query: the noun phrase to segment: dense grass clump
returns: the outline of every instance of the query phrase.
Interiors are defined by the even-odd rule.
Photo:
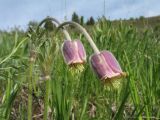
[[[87,54],[87,62],[84,66],[84,70],[80,73],[72,71],[70,69],[64,62],[60,49],[64,38],[59,32],[56,36],[54,31],[48,31],[42,27],[39,34],[32,30],[26,35],[22,35],[22,33],[16,32],[11,34],[6,32],[0,32],[0,80],[1,84],[0,91],[0,118],[11,120],[26,120],[29,114],[35,120],[42,119],[45,111],[47,108],[47,113],[48,119],[65,120],[74,119],[89,120],[87,119],[104,120],[108,120],[113,119],[117,120],[124,119],[160,119],[160,51],[160,38],[151,27],[150,29],[144,28],[140,30],[132,25],[127,25],[122,22],[117,23],[114,26],[112,22],[99,20],[94,26],[86,27],[96,44],[100,50],[109,50],[114,54],[121,65],[122,69],[127,73],[127,77],[121,80],[121,85],[119,89],[110,89],[99,80],[92,70],[89,64],[89,58],[93,53],[93,52],[83,35],[74,33],[74,28],[69,29],[72,31],[72,38],[81,39],[85,47]],[[33,100],[28,102],[28,96]],[[32,103],[32,108],[27,105]],[[46,103],[49,107],[45,108]]]

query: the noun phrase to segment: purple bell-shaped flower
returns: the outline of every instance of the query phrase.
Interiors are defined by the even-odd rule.
[[[100,79],[104,82],[107,83],[111,83],[115,80],[119,79],[127,75],[122,71],[122,70],[118,62],[112,53],[108,51],[102,51],[98,54],[93,54],[90,58],[91,65],[93,69],[99,78]]]
[[[76,40],[72,41],[68,40],[65,40],[63,44],[61,49],[63,54],[64,59],[67,65],[68,65],[72,68],[78,68],[81,72],[83,69],[83,65],[86,61],[86,53],[84,48],[83,45],[80,40]]]

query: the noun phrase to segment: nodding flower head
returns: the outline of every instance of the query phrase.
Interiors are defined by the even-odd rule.
[[[93,54],[90,58],[91,65],[93,69],[98,76],[103,82],[108,84],[114,87],[114,88],[118,88],[120,84],[120,81],[116,79],[119,79],[125,76],[126,75],[122,70],[118,62],[111,52],[107,51],[102,51],[98,54]]]
[[[74,70],[72,71],[82,72],[84,68],[83,65],[86,61],[86,53],[84,48],[83,45],[80,40],[71,41],[69,40],[65,40],[65,42],[63,44],[61,49],[62,49],[63,56],[65,61],[67,65],[69,65],[71,71]]]

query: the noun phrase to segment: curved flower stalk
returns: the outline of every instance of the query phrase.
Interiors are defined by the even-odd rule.
[[[48,74],[44,75],[45,80],[47,77],[46,86],[45,100],[44,107],[44,120],[47,120],[48,118],[48,113],[49,99],[49,86],[50,82],[49,84],[50,75],[46,75]],[[42,20],[42,22],[38,25],[37,32],[38,32],[41,25],[46,22],[51,21],[55,23],[57,28],[58,25],[60,25],[59,21],[54,18],[48,17],[46,19]],[[66,39],[69,41],[71,41],[71,38],[69,34],[65,29],[64,26],[62,30],[64,34]],[[47,71],[45,72],[44,70],[44,73],[49,73]],[[47,57],[46,59],[48,59]]]
[[[66,22],[65,22],[59,25],[57,29],[57,32],[60,28],[64,28],[62,27],[69,24],[74,26],[78,28],[84,35],[87,39],[88,41],[95,53],[98,53],[96,54],[100,53],[99,49],[97,47],[90,36],[87,32],[85,28],[84,28],[79,24],[75,22],[70,21]]]
[[[60,22],[56,19],[51,17],[48,17],[46,18],[40,22],[40,24],[38,26],[36,31],[39,32],[39,31],[40,26],[44,25],[42,24],[48,21],[53,21],[55,24],[57,28],[59,24],[60,26]],[[71,38],[68,32],[66,31],[68,30],[65,30],[64,26],[62,30],[67,40],[71,40]]]
[[[52,23],[52,21],[57,28],[59,24],[60,26],[60,22],[56,19],[51,17],[47,17],[41,21],[38,25],[36,31],[36,32],[38,35],[40,31],[40,27],[44,24],[46,25],[46,23]],[[66,39],[70,41],[71,41],[71,38],[67,30],[63,27],[62,32],[63,32]],[[50,73],[46,71],[44,67],[43,76],[42,78],[41,76],[41,80],[46,80],[46,78],[49,78],[48,75],[49,77],[48,73]],[[47,57],[46,59],[48,60]]]
[[[118,88],[120,83],[120,82],[116,80],[119,79],[125,76],[127,75],[122,71],[122,70],[118,62],[112,53],[108,51],[99,51],[99,50],[88,33],[87,32],[81,25],[75,22],[65,22],[61,24],[58,28],[59,29],[64,26],[69,24],[74,26],[76,27],[84,34],[91,46],[94,51],[94,53],[90,58],[90,63],[92,68],[99,78],[100,79],[105,83],[109,84],[116,88]]]
[[[45,64],[49,62],[52,60],[48,59],[49,55],[47,58],[43,58],[45,59],[43,67],[42,66],[44,77],[43,75],[43,80],[46,80],[46,84],[45,88],[46,90],[45,95],[44,110],[44,114],[43,116],[44,120],[47,120],[48,118],[48,114],[49,98],[49,87],[50,81],[49,83],[50,78],[50,74],[49,70],[50,72],[49,67],[51,67],[46,65],[48,64]],[[44,24],[42,23],[53,22],[54,22],[56,26],[56,27],[60,24],[59,21],[54,18],[48,17],[46,18],[40,22],[40,23],[37,27],[36,31],[33,30],[33,31],[36,35],[40,35],[41,38],[42,33],[41,35],[39,31],[40,29],[40,27]],[[31,120],[32,118],[32,94],[29,94],[28,101],[29,101],[28,104],[28,120]],[[30,79],[29,88],[31,92],[33,90],[32,85],[33,84],[32,81],[32,74],[33,64],[29,65],[31,66],[29,71],[30,73],[30,77],[31,75]],[[63,28],[63,32],[67,40],[71,40],[71,38],[69,34],[65,29],[66,28]],[[32,55],[31,58],[32,56],[31,61],[33,61],[34,63],[35,60],[34,54],[30,54]],[[32,51],[34,50],[31,50],[31,53],[33,53]],[[32,34],[29,36],[32,37]],[[33,40],[35,39],[34,37]],[[35,47],[37,47],[36,45]],[[34,60],[32,60],[33,58]],[[47,67],[47,70],[46,68]]]

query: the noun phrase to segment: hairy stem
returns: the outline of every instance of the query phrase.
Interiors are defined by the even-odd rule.
[[[66,22],[65,22],[59,25],[58,29],[57,27],[57,32],[60,28],[64,28],[62,27],[69,24],[72,25],[76,27],[84,34],[91,46],[95,53],[98,54],[100,53],[99,49],[98,49],[93,40],[84,27],[83,27],[79,24],[75,22],[70,21]]]
[[[60,25],[60,23],[57,19],[49,17],[46,18],[40,22],[40,23],[37,28],[37,31],[39,31],[40,26],[48,20],[53,21],[53,22],[57,24],[55,24],[57,28],[58,25]],[[63,31],[64,34],[66,39],[69,40],[71,40],[71,38],[67,30],[63,27],[62,31]]]
[[[28,101],[28,120],[32,120],[32,76],[33,66],[33,62],[31,62],[29,68],[29,82],[28,86],[29,88]]]
[[[46,82],[46,90],[45,97],[44,110],[44,120],[47,120],[48,116],[48,112],[49,100],[49,79],[47,79]]]

